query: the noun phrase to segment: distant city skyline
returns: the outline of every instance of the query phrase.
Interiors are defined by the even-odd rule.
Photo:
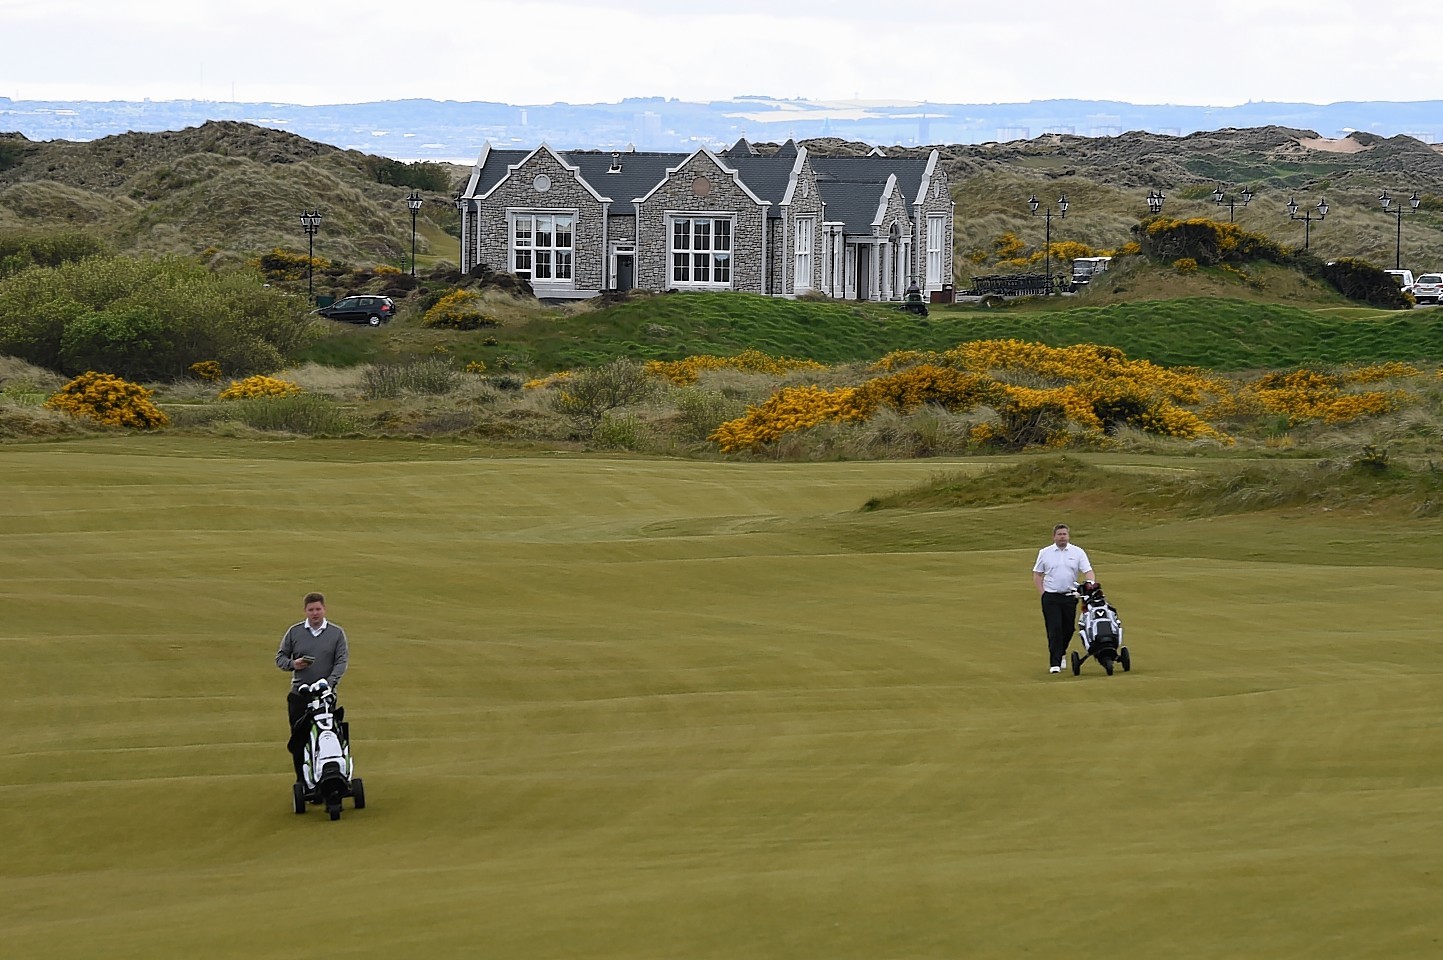
[[[0,61],[0,95],[17,100],[207,100],[319,105],[416,98],[520,104],[607,103],[658,94],[701,103],[751,95],[826,101],[853,100],[1009,103],[1061,98],[1227,107],[1257,101],[1327,104],[1362,100],[1421,101],[1443,94],[1443,66],[1429,25],[1437,13],[1421,0],[1312,0],[1221,0],[1201,7],[1132,0],[1089,5],[1053,0],[978,8],[948,0],[904,0],[881,7],[861,0],[733,0],[717,10],[688,10],[660,0],[480,0],[424,21],[408,16],[409,9],[377,0],[253,0],[241,6],[176,0],[0,0],[0,28],[7,49]]]

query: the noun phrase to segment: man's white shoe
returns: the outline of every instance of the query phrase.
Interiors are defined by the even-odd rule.
[[[1053,674],[1057,674],[1061,673],[1061,668],[1058,666],[1053,666],[1049,668],[1049,673]]]

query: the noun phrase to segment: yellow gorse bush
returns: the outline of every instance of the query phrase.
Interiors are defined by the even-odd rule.
[[[1344,392],[1348,382],[1373,382],[1353,380],[1350,375],[1333,375],[1305,369],[1290,372],[1269,374],[1247,388],[1263,411],[1285,415],[1290,425],[1312,420],[1333,424],[1345,423],[1368,416],[1374,416],[1396,410],[1408,402],[1408,395],[1401,391],[1378,391]]]
[[[216,360],[207,360],[191,364],[188,369],[192,376],[205,381],[217,381],[223,376],[221,365]]]
[[[819,370],[826,369],[825,365],[811,360],[774,357],[756,349],[748,349],[732,357],[724,357],[708,355],[695,355],[676,361],[647,361],[644,368],[646,373],[666,379],[677,385],[691,385],[697,382],[702,372],[710,370],[733,369],[748,372],[780,376],[795,370]]]
[[[445,328],[461,330],[470,330],[500,325],[497,319],[485,313],[482,308],[483,300],[479,293],[466,289],[454,289],[444,295],[424,313],[422,324],[430,328]]]
[[[526,381],[523,385],[524,389],[547,389],[562,384],[571,379],[573,375],[571,371],[560,371],[541,378],[534,378]]]
[[[1345,380],[1350,383],[1375,383],[1395,379],[1408,379],[1422,376],[1422,371],[1412,364],[1394,361],[1365,366],[1348,372],[1345,376]]]
[[[76,377],[47,399],[45,406],[52,409],[63,411],[77,417],[89,419],[104,426],[155,429],[168,426],[168,416],[152,403],[153,391],[110,374],[89,371]]]
[[[1146,361],[1131,360],[1118,348],[1093,344],[1062,347],[1011,339],[968,342],[946,351],[900,351],[887,354],[872,366],[881,374],[855,387],[828,391],[817,387],[792,388],[782,401],[781,391],[737,420],[722,425],[711,437],[726,452],[758,447],[794,429],[805,429],[822,422],[867,419],[884,406],[906,413],[927,404],[957,412],[988,410],[997,420],[985,428],[974,426],[969,434],[974,443],[1019,446],[1099,442],[1122,424],[1163,436],[1231,442],[1231,438],[1186,407],[1219,402],[1231,395],[1231,387],[1222,379],[1191,368],[1165,368]]]
[[[750,408],[743,417],[723,423],[709,437],[725,452],[735,452],[745,449],[752,449],[779,439],[787,433],[812,427],[825,422],[864,419],[864,414],[854,405],[855,389],[846,387],[833,390],[809,385],[781,388],[760,405]]]
[[[263,375],[256,375],[234,382],[218,394],[218,400],[251,399],[265,397],[277,397],[300,393],[303,391],[296,383]]]

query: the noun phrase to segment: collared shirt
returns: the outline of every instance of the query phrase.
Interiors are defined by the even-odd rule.
[[[1043,591],[1051,593],[1063,593],[1071,591],[1077,582],[1082,581],[1082,575],[1092,569],[1086,553],[1074,544],[1070,543],[1065,547],[1059,547],[1055,544],[1042,548],[1039,553],[1032,572],[1043,574]]]
[[[309,622],[309,620],[303,621],[304,626],[308,629],[313,636],[319,636],[326,628],[328,624],[328,620],[323,618],[323,621],[319,627],[312,627]]]

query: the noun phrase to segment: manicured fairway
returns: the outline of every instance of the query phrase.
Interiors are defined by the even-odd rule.
[[[1443,951],[1443,668],[1435,609],[1443,551],[1433,525],[1334,512],[1170,521],[1113,515],[1089,499],[931,514],[858,511],[867,499],[926,479],[938,463],[732,464],[570,457],[476,458],[463,447],[341,442],[258,443],[140,438],[0,449],[0,956],[22,958],[615,958],[621,960],[964,958],[1398,958]],[[291,813],[277,642],[308,589],[322,589],[352,641],[352,670],[342,688],[370,805],[335,822]],[[1127,625],[1133,673],[1048,676],[1030,564],[1056,519],[1069,519]]]

